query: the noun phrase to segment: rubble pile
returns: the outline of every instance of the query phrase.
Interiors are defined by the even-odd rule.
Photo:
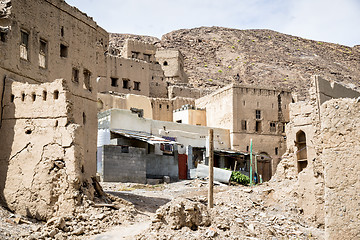
[[[53,217],[46,222],[41,222],[18,215],[12,214],[4,209],[0,213],[0,219],[3,220],[0,226],[0,239],[31,239],[35,240],[42,239],[85,239],[89,237],[106,231],[113,226],[117,226],[126,222],[134,222],[137,212],[132,204],[121,199],[112,196],[113,204],[107,204],[95,203],[92,201],[86,201],[86,203],[76,209],[75,213],[69,213],[69,216]]]
[[[165,224],[167,229],[169,227],[172,229],[180,229],[183,227],[187,227],[193,230],[197,230],[199,226],[210,226],[210,219],[205,205],[201,203],[188,200],[189,199],[178,198],[160,208],[156,212],[156,216],[152,223],[160,223],[154,225],[161,227],[161,224]]]
[[[214,201],[215,205],[213,209],[208,209],[202,202],[206,203],[206,197],[195,197],[191,199],[175,199],[162,207],[157,211],[152,223],[149,231],[139,236],[138,239],[171,239],[213,239],[306,239],[322,239],[323,230],[318,228],[313,227],[309,221],[303,217],[302,212],[296,205],[294,201],[286,201],[281,203],[276,201],[270,202],[275,191],[269,184],[264,184],[255,188],[244,187],[236,188],[231,188],[223,192],[216,194]]]
[[[32,229],[29,236],[25,239],[33,239],[33,240],[50,238],[55,239],[67,239],[71,237],[73,239],[84,239],[88,236],[98,234],[107,230],[112,226],[116,226],[128,221],[133,221],[137,211],[131,206],[124,206],[118,209],[104,207],[97,208],[89,206],[80,207],[74,215],[62,217],[55,217],[49,220],[44,226]]]

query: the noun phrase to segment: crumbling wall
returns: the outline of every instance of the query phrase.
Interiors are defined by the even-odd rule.
[[[345,88],[336,83],[330,83],[318,76],[314,76],[309,91],[310,100],[306,102],[299,102],[290,104],[290,122],[286,125],[287,147],[287,151],[284,155],[278,167],[274,180],[294,179],[293,189],[296,194],[297,202],[298,206],[302,208],[305,216],[313,220],[316,225],[322,225],[326,224],[325,210],[324,209],[327,196],[325,192],[326,179],[324,179],[324,168],[328,168],[333,165],[326,164],[322,157],[323,153],[324,141],[329,141],[322,138],[322,129],[328,120],[328,116],[322,116],[323,112],[320,112],[320,103],[325,101],[326,105],[329,99],[337,97],[354,96],[359,96],[360,93],[350,89]],[[303,132],[306,137],[305,147],[298,143],[297,134]],[[301,167],[299,160],[306,161],[306,167]],[[333,170],[338,172],[338,167]],[[328,161],[334,161],[334,159],[328,159]],[[344,114],[343,119],[347,118]],[[306,153],[304,158],[303,152]]]
[[[360,199],[359,191],[360,189],[360,166],[359,162],[360,156],[360,146],[359,142],[360,136],[360,98],[356,99],[335,99],[325,102],[321,107],[321,126],[322,152],[321,159],[324,165],[325,189],[325,238],[330,240],[335,239],[360,239],[360,223],[359,219],[360,211],[359,207]]]
[[[317,146],[320,144],[319,137],[320,124],[318,107],[316,95],[315,80],[309,92],[311,101],[307,102],[290,103],[290,121],[286,126],[286,138],[287,152],[282,156],[282,160],[277,167],[276,173],[274,179],[279,180],[283,180],[287,179],[294,180],[293,189],[297,204],[302,210],[304,215],[313,221],[314,225],[324,226],[324,190],[323,167],[322,163],[319,157],[319,150]],[[306,147],[297,145],[297,133],[304,132],[306,139]],[[306,153],[306,167],[302,168],[298,165],[301,163],[298,158],[298,154]],[[305,162],[305,159],[300,160]]]
[[[355,98],[359,96],[360,96],[360,93],[356,91],[338,83],[334,82],[330,82],[326,80],[319,76],[314,76],[315,80],[315,85],[317,97],[317,100],[319,104],[320,105],[325,102],[331,99],[338,98]]]
[[[194,88],[181,85],[173,85],[168,87],[168,96],[169,98],[173,98],[177,96],[180,97],[192,98],[197,99],[201,97],[201,93],[199,89]]]
[[[35,0],[19,0],[11,2],[11,13],[7,19],[11,30],[7,32],[4,41],[0,41],[0,77],[1,81],[6,77],[22,82],[34,83],[38,84],[62,78],[67,80],[67,87],[71,90],[73,101],[72,107],[73,123],[86,127],[88,131],[81,131],[85,142],[82,152],[86,161],[93,164],[86,164],[84,171],[88,177],[96,174],[96,130],[96,111],[97,89],[96,80],[97,76],[106,76],[105,53],[108,42],[108,33],[97,25],[90,17],[67,4],[62,0],[41,1]],[[0,91],[4,89],[0,83]],[[43,105],[39,105],[40,110]]]
[[[77,204],[81,203],[84,192],[91,200],[93,196],[93,191],[90,181],[85,172],[92,163],[85,159],[84,149],[86,149],[83,132],[83,126],[75,123],[74,106],[74,98],[70,92],[64,80],[57,80],[52,83],[46,83],[39,85],[33,85],[7,80],[3,106],[4,111],[0,133],[3,140],[0,146],[0,193],[3,203],[11,210],[23,215],[45,220],[57,215],[71,214]]]

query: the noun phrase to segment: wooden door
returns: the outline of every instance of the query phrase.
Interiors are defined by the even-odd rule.
[[[179,179],[187,179],[187,155],[185,154],[178,154],[178,161],[179,175]]]

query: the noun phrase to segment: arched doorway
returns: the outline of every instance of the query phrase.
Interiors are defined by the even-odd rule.
[[[307,161],[307,152],[306,139],[306,135],[302,130],[298,131],[296,135],[296,139],[295,144],[297,148],[296,154],[298,166],[298,172],[300,172],[307,167],[308,162]]]

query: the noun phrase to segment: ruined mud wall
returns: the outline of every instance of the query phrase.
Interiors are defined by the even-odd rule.
[[[96,106],[97,92],[96,77],[106,75],[105,52],[108,46],[108,33],[97,25],[92,19],[77,9],[68,5],[64,0],[20,0],[11,2],[12,6],[11,11],[6,20],[11,29],[5,34],[0,42],[0,83],[6,76],[19,82],[38,83],[48,82],[61,78],[66,79],[68,87],[74,95],[73,107],[74,123],[88,127],[88,131],[83,131],[85,146],[83,151],[86,161],[91,162],[84,171],[87,176],[96,175],[96,131],[91,131],[97,127],[96,114]],[[0,84],[0,91],[7,91]]]
[[[338,83],[332,82],[330,82],[319,76],[314,76],[315,80],[315,86],[317,95],[317,99],[319,104],[320,105],[326,101],[336,98],[355,98],[359,96],[360,96],[360,93],[356,91]]]
[[[70,214],[81,201],[85,192],[91,200],[93,195],[91,184],[84,172],[91,164],[85,157],[84,152],[86,142],[84,138],[84,126],[76,123],[76,117],[73,113],[74,109],[74,102],[78,99],[70,93],[65,80],[57,80],[52,83],[36,84],[32,85],[6,80],[6,89],[3,107],[4,111],[0,133],[2,140],[0,146],[0,194],[4,205],[17,213],[44,220],[56,215]]]
[[[197,99],[201,97],[201,91],[198,89],[190,87],[179,85],[168,86],[168,94],[169,98],[173,98],[177,96],[182,97],[192,98]]]
[[[274,180],[294,179],[293,189],[296,196],[296,200],[299,207],[302,208],[304,215],[312,220],[317,225],[321,226],[325,224],[326,219],[324,211],[326,199],[325,189],[326,179],[324,179],[324,168],[327,168],[333,164],[326,164],[322,157],[323,153],[324,141],[330,141],[322,138],[322,132],[323,124],[328,124],[328,116],[322,116],[322,111],[320,114],[320,102],[324,100],[326,105],[329,99],[337,97],[354,96],[359,96],[360,93],[342,86],[337,83],[331,83],[318,76],[314,76],[309,91],[310,100],[306,102],[299,102],[290,104],[290,122],[286,125],[287,151],[284,155],[278,167]],[[302,140],[297,137],[301,134],[306,138]],[[346,115],[337,117],[346,119]],[[328,159],[328,161],[334,161],[334,159]],[[338,166],[334,170],[339,171]]]
[[[356,239],[360,238],[360,224],[359,219],[360,211],[359,207],[360,197],[359,193],[360,189],[360,166],[359,162],[360,156],[360,121],[360,99],[336,99],[325,102],[321,107],[321,126],[322,152],[321,158],[324,165],[325,189],[325,239],[333,240],[338,239],[341,235],[341,239]]]

